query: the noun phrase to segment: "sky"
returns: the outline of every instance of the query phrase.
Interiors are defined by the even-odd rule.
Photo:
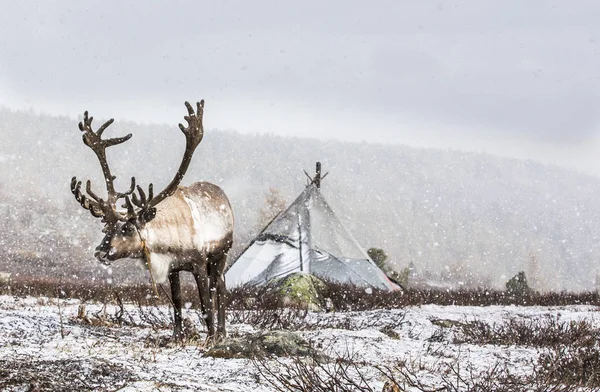
[[[80,1],[0,1],[0,106],[75,117],[88,108],[95,117],[177,125],[186,112],[182,102],[206,99],[205,128],[245,132],[456,149],[490,153],[556,164],[600,176],[600,121],[597,108],[600,98],[600,2],[589,0],[567,1],[538,0],[374,1],[331,1],[307,0],[300,2],[264,1]]]

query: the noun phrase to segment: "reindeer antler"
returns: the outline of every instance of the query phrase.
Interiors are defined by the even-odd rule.
[[[182,161],[178,169],[174,178],[169,185],[154,198],[150,196],[148,199],[148,207],[153,207],[174,193],[185,174],[188,168],[195,149],[202,140],[204,131],[203,124],[204,100],[196,103],[197,108],[195,113],[190,103],[186,101],[185,105],[188,111],[188,116],[183,116],[189,126],[185,127],[179,123],[179,127],[186,137],[186,146]]]
[[[82,137],[84,144],[91,148],[96,155],[100,163],[105,179],[108,197],[106,201],[96,195],[91,189],[91,181],[86,181],[86,188],[87,196],[81,192],[81,181],[77,181],[76,176],[71,179],[71,190],[77,201],[81,204],[83,208],[87,209],[96,217],[102,217],[105,222],[113,223],[120,219],[120,215],[116,210],[116,203],[119,198],[127,197],[133,193],[135,189],[135,178],[132,176],[130,189],[124,193],[120,193],[115,191],[113,182],[116,177],[112,175],[106,158],[106,148],[125,142],[131,138],[133,134],[129,134],[123,137],[107,139],[102,139],[102,134],[115,120],[111,119],[106,122],[94,133],[92,126],[93,117],[88,117],[88,112],[85,110],[83,122],[79,122],[79,128],[83,133]]]
[[[150,183],[148,191],[148,198],[142,188],[138,184],[137,189],[139,197],[134,193],[130,195],[125,196],[125,203],[122,207],[127,208],[127,214],[128,218],[135,218],[153,208],[148,204],[153,198],[153,185]],[[140,209],[136,212],[134,205]]]
[[[115,191],[113,182],[115,178],[111,173],[106,157],[106,148],[112,146],[123,143],[131,138],[131,134],[119,138],[105,139],[101,137],[105,129],[113,123],[113,118],[106,122],[95,133],[92,128],[93,117],[88,117],[88,111],[84,112],[84,121],[79,123],[79,128],[83,133],[83,142],[94,151],[100,163],[105,179],[108,196],[106,201],[96,195],[91,189],[91,184],[88,179],[86,186],[87,196],[81,192],[81,182],[74,177],[71,182],[71,189],[77,201],[95,217],[102,217],[105,222],[113,223],[119,220],[126,220],[144,215],[147,219],[153,217],[155,212],[154,206],[174,193],[185,174],[189,166],[191,159],[196,148],[202,140],[204,131],[203,124],[204,100],[197,102],[195,111],[190,103],[186,101],[185,105],[188,111],[188,115],[183,117],[189,125],[178,124],[186,139],[186,147],[182,160],[174,178],[163,191],[154,197],[152,183],[148,187],[148,196],[140,186],[136,186],[136,178],[132,177],[130,189],[123,194]],[[116,202],[122,198],[126,199],[123,207],[127,208],[127,214],[118,213],[116,209]],[[137,188],[138,194],[133,191]]]
[[[81,181],[77,181],[76,177],[73,177],[71,181],[71,190],[74,195],[76,199],[81,205],[85,209],[89,210],[94,217],[104,217],[104,210],[100,205],[96,196],[91,193],[89,188],[90,186],[90,181],[87,181],[86,190],[93,200],[89,199],[86,195],[81,192]]]

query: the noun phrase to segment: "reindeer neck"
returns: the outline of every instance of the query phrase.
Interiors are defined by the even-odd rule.
[[[142,236],[140,231],[138,229],[137,232],[141,243],[142,251],[142,256],[147,268],[148,269],[152,286],[156,298],[159,298],[159,294],[157,288],[156,282],[153,275],[151,261],[151,253],[147,246],[146,241]]]

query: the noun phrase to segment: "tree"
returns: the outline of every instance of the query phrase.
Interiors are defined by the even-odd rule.
[[[402,271],[400,273],[390,267],[386,262],[388,258],[388,254],[382,249],[373,247],[367,250],[368,255],[381,270],[385,273],[388,278],[406,288],[408,282],[408,278],[411,271],[409,267],[406,268]]]
[[[520,271],[518,274],[513,277],[507,282],[505,286],[508,293],[512,295],[520,296],[524,296],[530,294],[531,290],[527,282],[527,279],[524,271]]]
[[[410,275],[411,275],[411,268],[409,267],[405,267],[399,274],[394,271],[387,275],[392,278],[404,288],[408,287]]]
[[[384,271],[388,269],[386,263],[385,263],[388,258],[388,257],[387,253],[382,249],[373,247],[367,250],[367,252],[368,256],[372,259],[379,268]]]
[[[287,204],[286,201],[281,192],[278,188],[270,187],[265,196],[265,202],[264,207],[260,208],[257,224],[257,230],[260,231],[264,229],[280,212],[284,210]]]

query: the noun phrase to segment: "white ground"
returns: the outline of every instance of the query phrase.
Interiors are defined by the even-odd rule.
[[[261,378],[255,366],[246,359],[217,359],[203,356],[205,350],[201,341],[183,346],[171,344],[164,347],[152,342],[170,335],[170,329],[153,328],[148,324],[136,327],[98,326],[89,325],[77,318],[80,301],[12,297],[0,295],[0,361],[14,361],[15,365],[21,362],[52,361],[81,361],[83,367],[93,361],[120,365],[131,372],[138,381],[130,381],[123,390],[131,391],[174,390],[238,391],[272,391],[272,387]],[[591,306],[546,307],[519,307],[511,306],[467,307],[430,305],[403,309],[349,313],[309,314],[310,322],[323,323],[332,318],[343,320],[360,329],[322,329],[296,332],[332,356],[350,352],[355,358],[374,365],[392,364],[406,360],[414,367],[422,381],[435,385],[449,364],[458,364],[463,371],[483,372],[497,362],[507,363],[516,374],[529,372],[539,355],[540,349],[523,347],[480,346],[467,344],[457,345],[450,341],[455,328],[444,328],[431,323],[437,319],[465,322],[479,320],[488,323],[500,323],[511,318],[539,318],[548,315],[558,316],[562,320],[587,320],[600,328],[600,310]],[[250,325],[234,324],[228,326],[229,333],[242,335],[254,331]],[[373,378],[369,381],[374,390],[380,391],[384,380],[366,367],[365,372]],[[85,309],[88,319],[97,321],[101,305],[87,305]],[[139,312],[136,306],[125,306],[128,313],[139,321]],[[384,327],[391,327],[399,335],[396,339],[379,330]],[[187,311],[187,316],[194,320],[198,317],[196,311]],[[108,315],[113,315],[116,309],[110,306],[105,310]],[[429,339],[436,333],[443,338],[433,342]],[[100,389],[114,390],[115,385],[104,385]],[[160,310],[168,316],[168,306]]]

